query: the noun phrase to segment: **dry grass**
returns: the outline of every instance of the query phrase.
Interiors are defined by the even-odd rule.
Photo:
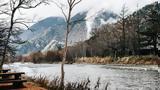
[[[43,87],[47,89],[48,90],[99,90],[100,82],[100,77],[98,80],[95,86],[93,87],[90,86],[91,82],[90,82],[89,78],[83,81],[79,82],[67,82],[64,86],[64,88],[59,87],[60,85],[60,79],[57,77],[55,77],[52,81],[48,81],[47,79],[48,78],[44,76],[40,76],[38,77],[29,77],[28,80],[37,84],[41,87]],[[104,90],[107,90],[107,88],[109,84],[106,85]]]
[[[131,56],[119,58],[117,58],[117,61],[114,61],[112,57],[103,57],[105,58],[99,57],[86,57],[78,58],[74,61],[77,63],[81,63],[94,64],[129,64],[144,65],[160,65],[160,58],[157,56],[149,55],[147,56]]]
[[[99,57],[81,57],[83,58],[78,58],[75,60],[77,64],[78,63],[83,63],[96,64],[111,64],[113,60],[113,58],[111,57],[103,57],[105,58]]]
[[[140,64],[145,65],[160,65],[160,58],[157,56],[130,56],[128,57],[124,57],[117,59],[119,60],[114,63],[117,64],[133,64],[142,65]]]

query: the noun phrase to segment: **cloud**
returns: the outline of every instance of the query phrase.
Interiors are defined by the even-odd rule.
[[[121,8],[125,3],[128,8],[130,13],[136,10],[137,8],[137,4],[139,4],[139,8],[141,8],[147,4],[149,4],[156,1],[160,1],[160,0],[82,0],[82,2],[76,6],[76,8],[74,10],[73,14],[77,14],[75,13],[85,10],[91,10],[92,12],[96,12],[101,9],[104,8],[112,11],[118,14],[120,13],[121,9]],[[37,9],[28,10],[26,11],[25,9],[24,13],[25,13],[27,17],[32,17],[36,15],[38,19],[39,18],[43,18],[41,19],[51,16],[62,16],[61,11],[56,7],[57,6],[52,3],[52,4],[45,6],[47,5],[40,5],[42,6],[35,8]],[[58,0],[63,2],[66,0]]]
[[[124,5],[125,3],[128,8],[130,12],[132,12],[136,10],[137,8],[137,4],[139,4],[139,8],[141,8],[147,4],[148,4],[152,3],[156,1],[160,1],[160,0],[85,0],[83,3],[83,7],[80,8],[87,7],[91,9],[95,9],[93,10],[97,11],[97,9],[105,8],[109,10],[111,10],[117,13],[118,13],[120,12],[123,5]]]

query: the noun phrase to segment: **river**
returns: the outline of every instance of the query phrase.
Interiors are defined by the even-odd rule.
[[[100,78],[101,86],[101,88],[104,88],[104,85],[108,84],[108,90],[160,90],[160,68],[157,66],[143,66],[117,65],[97,65],[79,64],[73,64],[71,65],[65,65],[65,81],[69,81],[72,82],[84,80],[88,78],[91,80],[92,84],[91,86],[95,84],[98,79],[99,78]],[[43,75],[47,76],[49,80],[53,79],[55,76],[59,76],[60,74],[60,64],[43,64],[21,63],[14,63],[12,64],[8,64],[3,66],[6,68],[10,68],[14,71],[20,71],[25,72],[27,76],[36,76]]]

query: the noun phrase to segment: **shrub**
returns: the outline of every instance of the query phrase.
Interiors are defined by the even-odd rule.
[[[102,57],[104,58],[100,57],[81,57],[83,58],[78,58],[75,60],[77,64],[78,63],[85,63],[98,64],[108,64],[112,63],[113,59],[112,57]]]
[[[34,52],[30,54],[27,56],[23,56],[21,57],[17,56],[17,60],[14,60],[19,62],[20,61],[26,62],[41,63],[49,63],[58,62],[62,61],[63,54],[61,52],[55,51],[49,51],[45,53],[43,53],[40,51],[36,52]]]
[[[48,78],[44,76],[40,76],[38,77],[28,77],[28,80],[37,84],[42,87],[46,88],[48,90],[93,90],[91,89],[95,90],[99,90],[100,86],[99,88],[100,84],[100,77],[98,80],[95,86],[92,87],[90,86],[91,82],[89,78],[83,81],[79,82],[67,82],[64,86],[64,88],[60,87],[60,79],[59,77],[55,77],[52,81],[48,81],[47,79]],[[109,84],[108,84],[104,87],[105,89],[103,90],[107,90],[107,88]]]
[[[157,56],[147,55],[149,56],[132,56],[119,58],[117,62],[114,63],[118,64],[138,64],[151,65],[160,65],[160,58]]]

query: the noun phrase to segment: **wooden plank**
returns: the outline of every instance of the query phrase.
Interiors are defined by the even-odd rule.
[[[0,76],[13,75],[17,75],[26,74],[23,72],[16,72],[18,73],[14,72],[16,73],[8,72],[10,73],[0,73]]]
[[[11,77],[12,77],[16,80],[20,80],[21,79],[21,75],[26,73],[22,72],[19,72],[17,73],[0,73],[1,80],[2,79],[7,79]]]
[[[3,80],[5,81],[0,81],[0,83],[14,83],[23,82],[21,83],[26,82],[28,81],[26,80]]]
[[[13,78],[2,78],[4,79],[0,79],[0,81],[11,80],[16,80]]]
[[[6,70],[10,71],[12,69],[0,69],[0,71],[6,71]]]

